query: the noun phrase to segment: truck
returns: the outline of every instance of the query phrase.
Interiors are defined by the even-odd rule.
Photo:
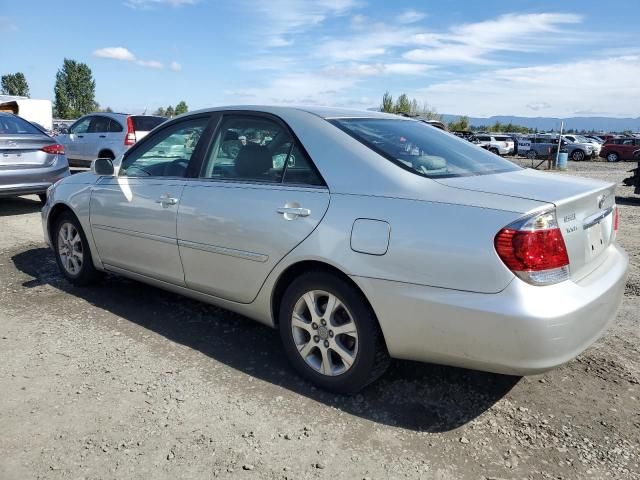
[[[52,104],[50,100],[42,99],[33,99],[24,97],[4,95],[0,95],[0,111],[12,113],[21,117],[30,122],[35,122],[49,131],[52,130]]]

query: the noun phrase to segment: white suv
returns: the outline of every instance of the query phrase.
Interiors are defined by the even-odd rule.
[[[133,115],[118,113],[105,113],[101,112],[83,116],[72,125],[66,134],[58,135],[56,138],[64,147],[70,166],[90,166],[93,159],[100,158],[109,158],[114,159],[124,152],[158,125],[164,122],[166,118],[157,116]]]
[[[476,134],[475,138],[475,142],[481,145],[487,150],[499,155],[510,155],[514,153],[515,147],[513,139],[511,137],[504,135]]]

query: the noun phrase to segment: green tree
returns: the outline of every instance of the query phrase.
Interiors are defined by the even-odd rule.
[[[387,91],[383,94],[382,103],[379,109],[383,112],[392,113],[394,112],[394,107],[393,98],[390,93]]]
[[[171,105],[167,107],[165,111],[165,115],[170,118],[174,117],[175,115],[175,111],[174,109]]]
[[[411,114],[411,102],[408,96],[403,92],[398,98],[395,104],[394,109],[394,113],[400,113]]]
[[[166,112],[164,108],[161,105],[154,113],[154,115],[159,116],[166,116]]]
[[[189,112],[188,107],[185,101],[181,101],[176,105],[175,110],[175,115],[177,116]]]
[[[57,118],[68,119],[73,119],[94,111],[99,107],[95,99],[95,80],[93,79],[91,70],[86,64],[65,58],[62,67],[56,74],[56,81],[54,89],[55,98],[54,103],[54,114]]]
[[[2,94],[16,96],[21,96],[28,97],[30,96],[28,83],[23,73],[21,72],[17,72],[14,74],[7,74],[2,76],[1,79]]]
[[[448,127],[449,130],[454,131],[465,131],[469,130],[470,125],[469,124],[469,120],[467,116],[461,116],[455,121],[449,122]]]

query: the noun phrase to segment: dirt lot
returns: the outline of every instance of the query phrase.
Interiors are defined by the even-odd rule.
[[[640,200],[632,198],[631,187],[618,187],[621,222],[620,240],[631,257],[632,266],[624,302],[614,329],[576,360],[545,375],[517,378],[424,364],[397,361],[380,381],[355,397],[339,397],[322,392],[301,381],[286,365],[276,332],[228,312],[111,275],[101,285],[85,289],[73,288],[59,276],[53,257],[42,241],[38,203],[30,197],[0,201],[0,479],[108,479],[245,478],[288,479],[321,478],[370,479],[390,478],[481,479],[640,478]],[[620,182],[631,164],[569,163],[574,174]]]

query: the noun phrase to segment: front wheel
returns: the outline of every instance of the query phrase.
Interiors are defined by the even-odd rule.
[[[76,217],[70,212],[65,212],[60,215],[56,222],[52,237],[54,250],[56,257],[56,261],[61,272],[69,282],[79,286],[90,284],[97,280],[100,276],[100,272],[95,269],[86,237]]]
[[[358,290],[342,278],[326,272],[318,271],[307,273],[299,277],[288,287],[281,301],[279,320],[280,333],[284,348],[289,360],[300,375],[324,389],[339,393],[355,393],[382,375],[388,366],[389,359],[380,328],[373,312]]]
[[[606,158],[608,162],[617,162],[619,159],[618,153],[612,152],[608,154]]]
[[[585,156],[584,152],[580,150],[576,150],[572,152],[571,156],[572,160],[576,161],[580,161],[584,160]]]

